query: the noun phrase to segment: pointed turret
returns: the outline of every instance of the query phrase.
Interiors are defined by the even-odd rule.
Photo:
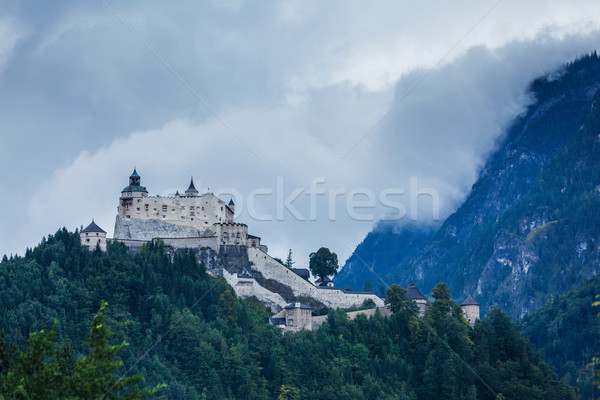
[[[82,229],[80,233],[102,233],[106,234],[107,233],[94,222],[94,219],[92,219],[92,221],[86,228]]]
[[[468,322],[470,326],[474,325],[476,320],[480,319],[480,306],[478,302],[469,294],[468,297],[461,303],[461,307],[464,315]]]
[[[461,306],[470,306],[472,305],[479,306],[479,304],[471,295],[467,295],[469,296],[461,303]]]
[[[423,317],[425,313],[427,306],[427,299],[416,287],[414,281],[411,281],[406,293],[406,298],[411,299],[415,301],[419,310],[419,317]]]
[[[199,192],[198,191],[194,186],[193,177],[191,177],[191,181],[189,186],[185,193],[188,196],[197,196]]]
[[[410,299],[417,300],[426,300],[425,296],[416,288],[414,281],[411,281],[411,282],[408,289],[407,290],[406,297]]]

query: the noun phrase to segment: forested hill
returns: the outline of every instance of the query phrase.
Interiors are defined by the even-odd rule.
[[[0,390],[9,394],[7,385],[15,381],[4,378],[19,365],[8,343],[17,343],[23,350],[31,332],[52,327],[54,318],[58,319],[58,340],[69,344],[72,354],[55,354],[60,371],[68,371],[78,354],[86,352],[83,340],[88,336],[92,318],[103,300],[108,301],[104,322],[115,332],[114,344],[125,340],[131,344],[119,352],[125,365],[121,373],[140,373],[147,378],[147,387],[163,382],[169,385],[154,398],[173,399],[380,399],[428,400],[432,399],[467,400],[479,399],[544,400],[574,399],[573,390],[557,380],[548,366],[534,353],[506,315],[496,309],[471,330],[448,292],[441,284],[435,301],[420,321],[410,308],[402,308],[388,319],[378,314],[367,320],[363,315],[350,322],[344,311],[332,311],[320,330],[285,334],[266,322],[270,312],[257,302],[237,299],[224,280],[211,277],[197,261],[193,252],[174,252],[161,244],[145,245],[140,252],[131,255],[121,243],[109,243],[107,252],[89,251],[79,244],[79,235],[62,229],[22,257],[3,258],[0,264],[0,327],[5,333],[0,339]],[[20,391],[11,386],[11,393]]]
[[[598,139],[600,108],[597,93],[600,86],[600,60],[595,53],[577,60],[549,76],[537,79],[530,85],[530,92],[535,101],[508,129],[496,152],[490,157],[464,203],[425,244],[407,252],[408,256],[397,255],[398,244],[388,237],[380,241],[378,231],[374,232],[354,251],[387,282],[407,285],[412,279],[424,291],[429,291],[438,281],[445,281],[459,299],[472,294],[485,311],[495,304],[514,317],[519,317],[543,304],[554,296],[564,292],[596,272],[600,261],[597,244],[600,239],[600,177],[599,172],[600,150]],[[355,276],[342,272],[336,284],[343,287],[347,281],[360,283],[373,278],[359,274]],[[353,257],[343,268],[352,270]],[[369,251],[363,251],[363,247],[370,247]]]
[[[544,358],[553,365],[561,378],[570,385],[579,387],[579,393],[582,399],[592,398],[593,369],[589,367],[593,357],[597,355],[600,345],[600,320],[597,315],[600,311],[600,307],[592,306],[600,292],[600,274],[594,277],[581,283],[574,288],[535,311],[529,314],[518,323],[519,329],[531,342]]]

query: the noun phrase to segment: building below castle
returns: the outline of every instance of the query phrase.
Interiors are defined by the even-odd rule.
[[[93,221],[85,228],[81,229],[80,236],[81,244],[89,248],[89,250],[94,250],[98,246],[101,251],[106,251],[107,241],[106,232],[102,229]]]

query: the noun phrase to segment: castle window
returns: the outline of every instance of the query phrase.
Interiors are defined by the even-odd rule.
[[[91,241],[88,239],[90,238],[86,239],[86,243],[87,242]]]
[[[96,236],[99,236],[99,233],[96,233]]]
[[[202,206],[201,210],[202,208],[202,211],[204,211],[204,207]]]
[[[191,211],[190,214],[190,216],[194,216],[195,214],[195,212]]]
[[[221,211],[223,211],[223,207],[221,205]]]
[[[139,206],[137,209],[136,207],[137,212],[141,211],[140,210]]]

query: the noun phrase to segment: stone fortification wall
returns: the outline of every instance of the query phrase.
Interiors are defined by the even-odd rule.
[[[248,229],[247,225],[240,223],[236,223],[231,222],[227,223],[218,223],[214,224],[214,228],[216,236],[219,237],[220,245],[231,246],[247,246],[248,242]]]
[[[201,237],[179,238],[161,238],[166,245],[172,246],[175,248],[189,248],[198,249],[206,247],[210,248],[215,251],[218,251],[219,248],[217,238],[213,236],[214,237]]]
[[[383,316],[391,316],[391,311],[386,307],[381,307],[383,308],[378,308],[348,312],[347,313],[350,320],[354,320],[358,315],[363,315],[367,318],[371,317],[379,310]],[[312,330],[316,330],[321,327],[321,326],[327,319],[328,315],[323,315],[319,316],[312,316]]]
[[[328,307],[335,308],[349,308],[353,306],[359,306],[368,298],[373,300],[378,307],[384,307],[383,300],[374,294],[370,293],[361,293],[345,292],[336,288],[332,288],[324,289],[316,287],[273,259],[267,254],[256,248],[248,248],[248,258],[252,265],[251,270],[259,272],[266,279],[270,279],[275,280],[289,287],[297,298],[312,298]]]
[[[214,235],[213,231],[200,230],[190,226],[177,225],[159,220],[149,219],[150,220],[134,219],[127,219],[117,216],[115,224],[114,238],[122,240],[142,240],[149,241],[156,237],[167,238],[209,237]]]
[[[270,307],[273,312],[278,312],[288,304],[279,294],[270,291],[262,287],[252,278],[240,277],[235,273],[231,274],[224,268],[222,272],[225,279],[234,290],[238,297],[243,298],[255,297],[263,304],[268,307]]]

